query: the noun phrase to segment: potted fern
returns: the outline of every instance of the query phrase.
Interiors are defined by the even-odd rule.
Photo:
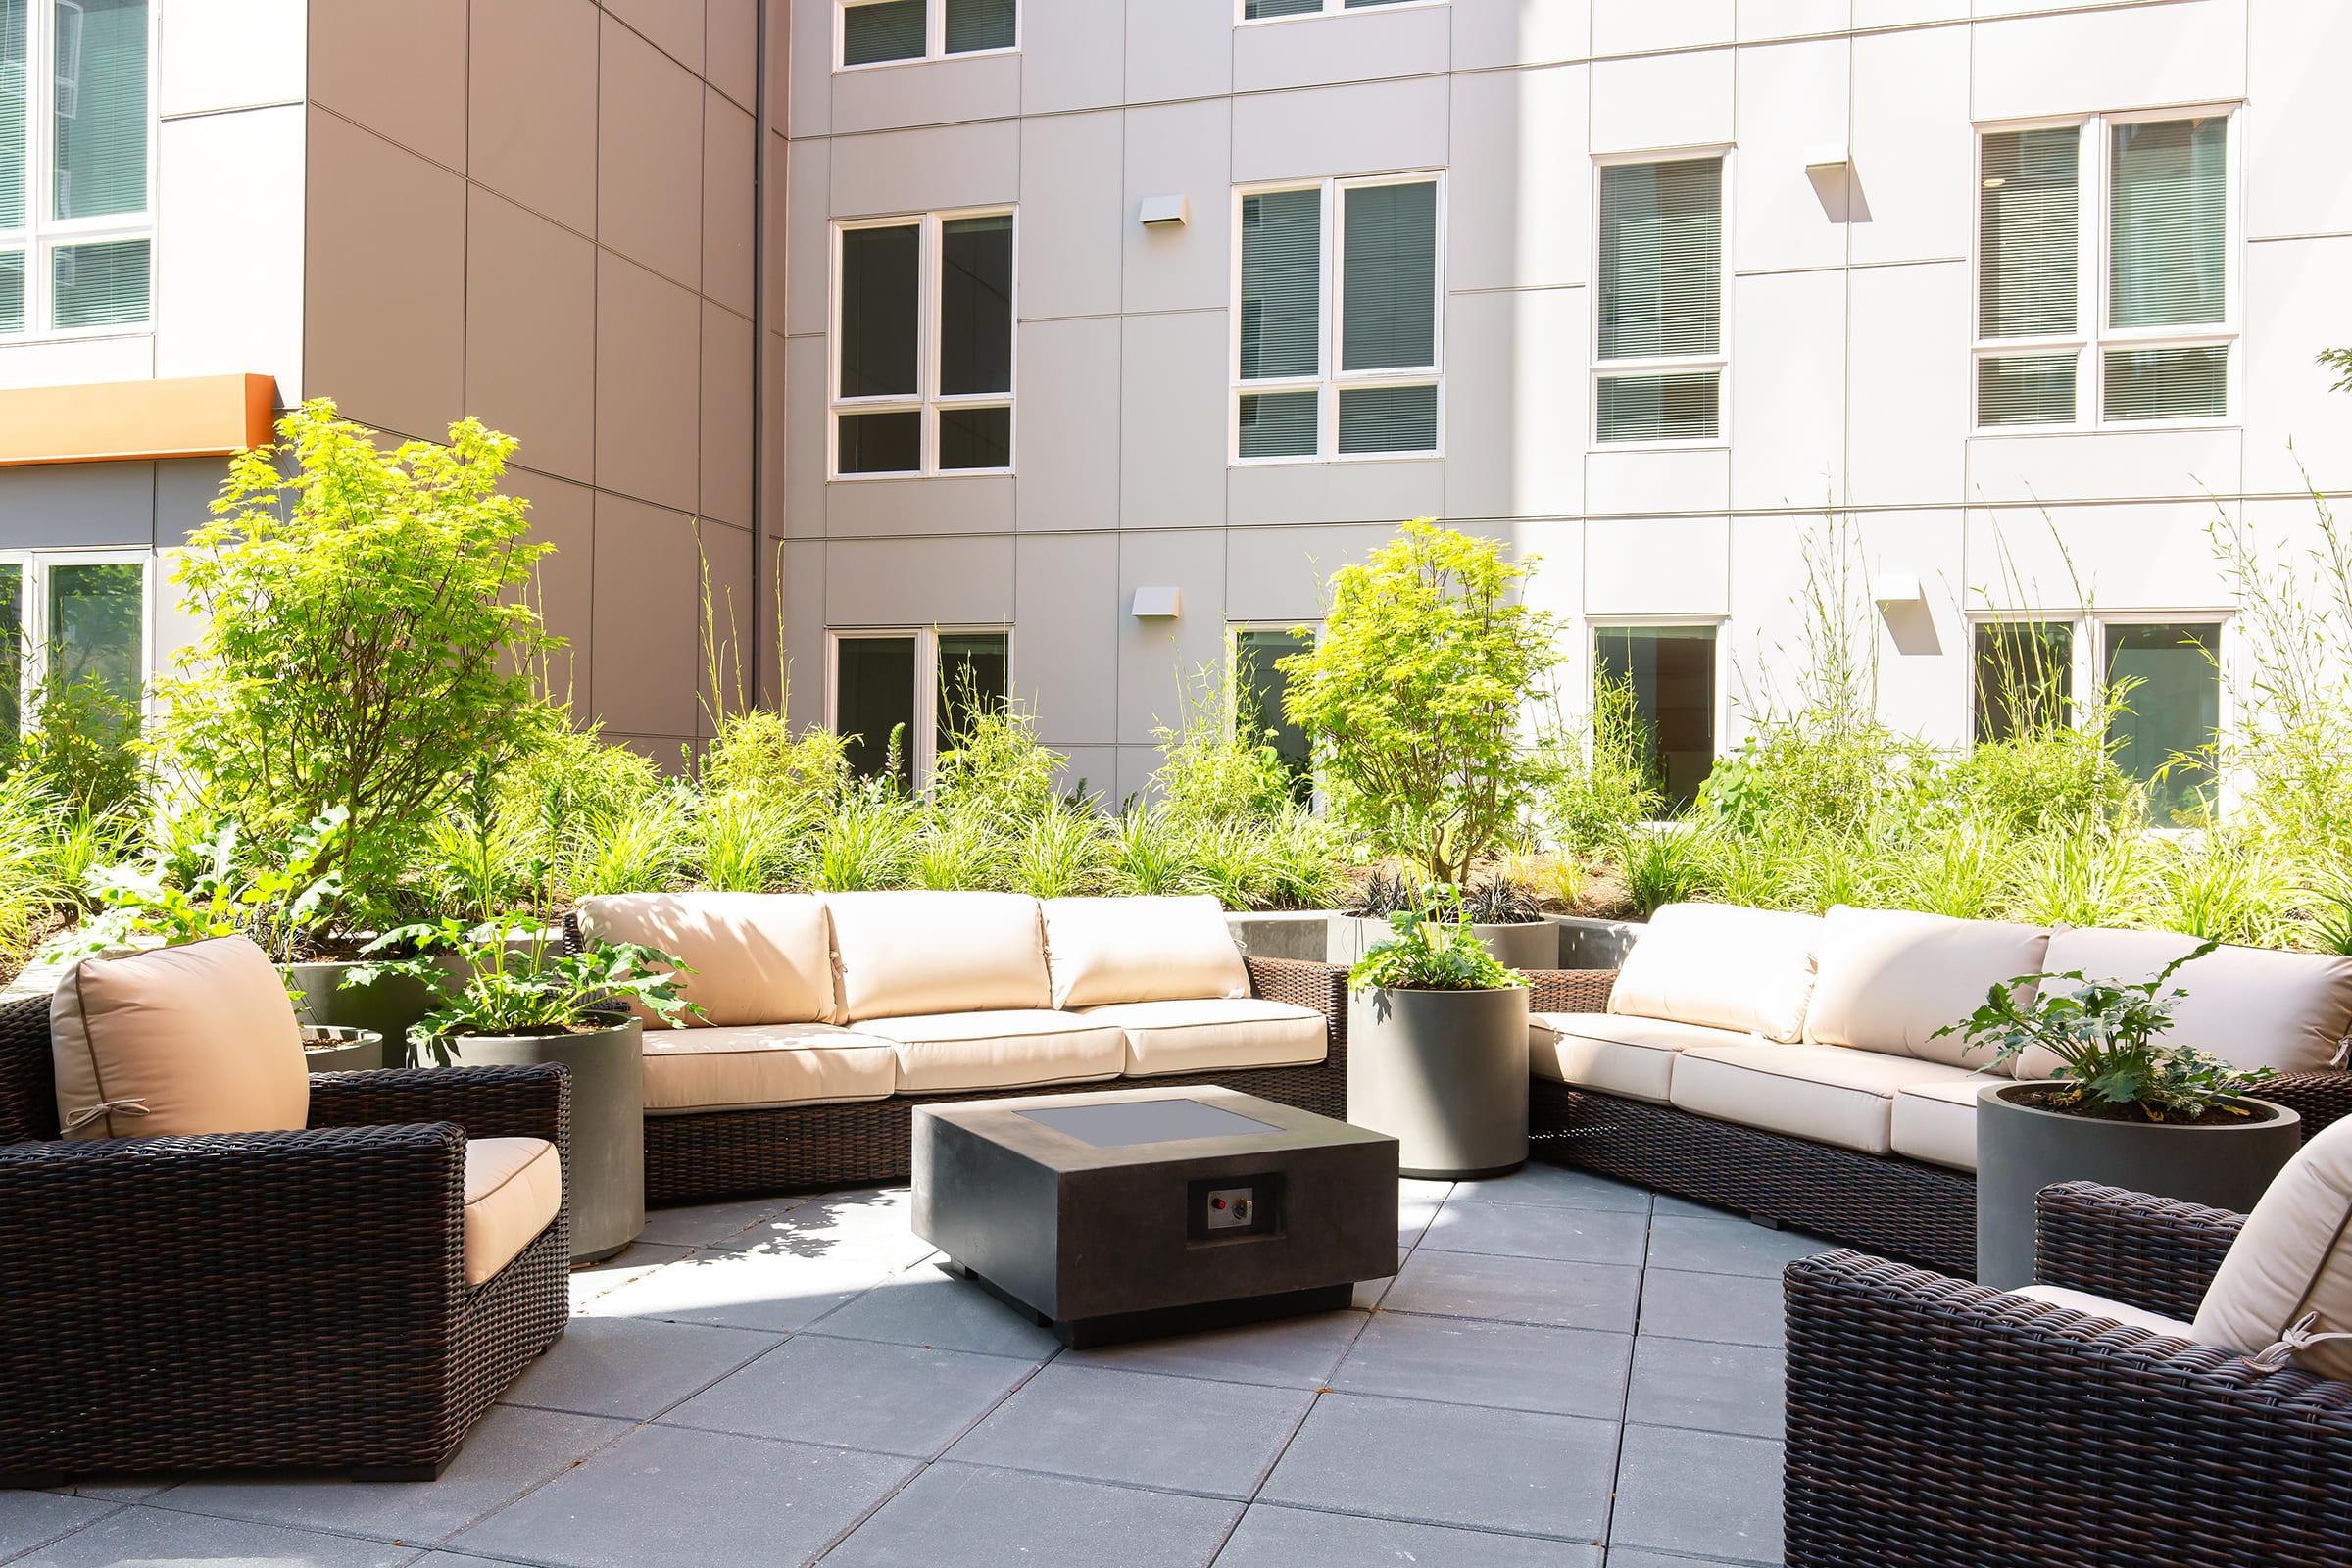
[[[1449,1180],[1497,1175],[1525,1163],[1528,1147],[1528,989],[1524,976],[1501,963],[1475,933],[1458,888],[1441,886],[1431,890],[1420,907],[1390,915],[1391,937],[1374,945],[1349,969],[1348,1121],[1398,1138],[1400,1172],[1406,1176]]]
[[[1984,1005],[1937,1034],[1963,1036],[1972,1047],[1991,1049],[1990,1067],[2016,1066],[2020,1081],[1994,1081],[1978,1098],[1978,1282],[2008,1290],[2034,1281],[2035,1196],[2048,1184],[2085,1180],[2241,1212],[2250,1211],[2271,1180],[2301,1146],[2299,1113],[2247,1093],[2270,1075],[2268,1068],[2246,1070],[2187,1046],[2162,1039],[2186,989],[2173,984],[2175,975],[2221,945],[2210,940],[2143,981],[2126,982],[2072,971],[2025,976],[1991,989]]]

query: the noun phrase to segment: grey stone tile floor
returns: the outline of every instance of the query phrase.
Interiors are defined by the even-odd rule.
[[[818,1562],[830,1568],[1661,1568],[1779,1563],[1783,1357],[1779,1268],[1822,1244],[1573,1170],[1535,1166],[1496,1181],[1401,1184],[1398,1274],[1360,1287],[1352,1311],[1076,1353],[977,1288],[949,1276],[909,1229],[903,1188],[659,1210],[630,1250],[572,1276],[573,1317],[565,1337],[506,1395],[439,1483],[361,1485],[333,1477],[229,1476],[0,1494],[0,1563],[55,1568],[233,1563],[241,1568],[453,1568],[496,1562],[553,1568],[748,1568]]]

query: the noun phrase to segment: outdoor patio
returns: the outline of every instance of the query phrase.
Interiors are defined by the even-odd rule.
[[[619,1260],[573,1275],[574,1317],[564,1340],[506,1395],[437,1485],[234,1477],[0,1495],[0,1561],[50,1568],[150,1561],[381,1568],[492,1561],[605,1568],[719,1564],[1102,1564],[1120,1568],[1414,1563],[1436,1568],[1656,1568],[1685,1563],[1777,1564],[1781,1552],[1782,1264],[1820,1245],[1577,1171],[1537,1165],[1497,1182],[1403,1184],[1400,1272],[1358,1291],[1358,1311],[1103,1350],[1072,1353],[978,1290],[943,1275],[908,1230],[904,1188],[816,1195],[661,1211]]]

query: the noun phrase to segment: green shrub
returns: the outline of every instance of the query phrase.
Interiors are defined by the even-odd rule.
[[[1544,768],[1538,794],[1543,819],[1555,844],[1580,855],[1602,848],[1626,824],[1654,819],[1663,808],[1664,794],[1654,766],[1655,740],[1642,714],[1631,679],[1613,680],[1604,676],[1595,683],[1592,710],[1575,723],[1562,719],[1556,696],[1538,737],[1538,755]]]
[[[1294,803],[1296,782],[1250,710],[1250,697],[1230,659],[1219,667],[1197,669],[1182,691],[1182,710],[1177,724],[1156,723],[1152,733],[1164,758],[1152,779],[1152,789],[1174,822],[1196,824],[1267,818]]]
[[[128,808],[142,793],[142,769],[138,748],[141,720],[138,704],[97,673],[68,679],[54,674],[36,689],[32,724],[16,745],[14,766],[45,782],[51,790],[87,814],[102,815]]]
[[[818,831],[810,873],[811,885],[819,892],[883,890],[906,886],[917,842],[919,819],[913,808],[889,790],[869,787],[851,790]]]
[[[1298,805],[1287,805],[1260,825],[1263,853],[1259,897],[1252,906],[1298,909],[1327,908],[1344,902],[1348,861],[1347,834],[1341,825]]]
[[[1271,846],[1254,821],[1212,822],[1196,828],[1190,845],[1192,865],[1189,881],[1195,890],[1215,896],[1228,910],[1257,908],[1267,902],[1276,877],[1276,861]]]
[[[1101,818],[1089,808],[1056,799],[1049,801],[1026,826],[1011,849],[1009,869],[1012,886],[1040,898],[1058,898],[1097,892],[1106,858]]]
[[[2155,848],[2149,918],[2162,928],[2228,943],[2257,945],[2269,941],[2277,928],[2283,895],[2260,844],[2248,838],[2215,832]]]
[[[791,814],[813,820],[843,795],[850,781],[846,740],[816,725],[795,734],[782,711],[746,708],[721,717],[702,762],[701,781],[706,792],[714,796],[753,795]]]
[[[1105,869],[1108,892],[1126,896],[1169,896],[1192,890],[1193,864],[1188,842],[1188,830],[1178,822],[1167,806],[1131,804],[1114,824],[1109,837]]]
[[[1646,828],[1633,826],[1620,834],[1615,848],[1630,899],[1645,919],[1666,904],[1691,901],[1714,893],[1716,882],[1708,837],[1696,825],[1685,823]]]
[[[753,793],[706,794],[697,804],[691,828],[693,864],[702,884],[720,891],[764,892],[778,888],[788,878],[806,827],[789,809]]]
[[[930,812],[914,856],[911,877],[914,886],[938,890],[990,890],[1005,885],[1007,849],[994,820],[976,809],[951,808]]]
[[[689,858],[693,840],[689,797],[681,790],[667,786],[610,814],[581,818],[575,837],[559,847],[555,866],[563,886],[573,898],[665,890],[675,883]]]
[[[2145,842],[2132,833],[2109,831],[2067,831],[2045,835],[2025,849],[2008,917],[2034,924],[2117,927],[2144,924],[2152,910]]]
[[[935,760],[929,794],[942,808],[989,822],[1000,830],[1013,830],[1040,817],[1054,799],[1056,773],[1065,760],[1036,741],[1034,714],[1013,704],[989,704],[969,696],[956,707],[962,714],[948,737],[950,744]]]
[[[625,746],[603,742],[598,724],[576,730],[567,723],[551,723],[543,729],[536,743],[498,771],[497,810],[509,819],[528,824],[542,850],[552,856],[586,823],[617,818],[663,788],[661,772],[651,759]]]

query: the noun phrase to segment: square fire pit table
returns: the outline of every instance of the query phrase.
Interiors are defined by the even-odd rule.
[[[1398,1143],[1392,1137],[1221,1087],[1173,1085],[916,1106],[912,1132],[913,1231],[946,1253],[957,1270],[1027,1311],[1072,1348],[1347,1307],[1355,1282],[1393,1275],[1396,1267]]]

